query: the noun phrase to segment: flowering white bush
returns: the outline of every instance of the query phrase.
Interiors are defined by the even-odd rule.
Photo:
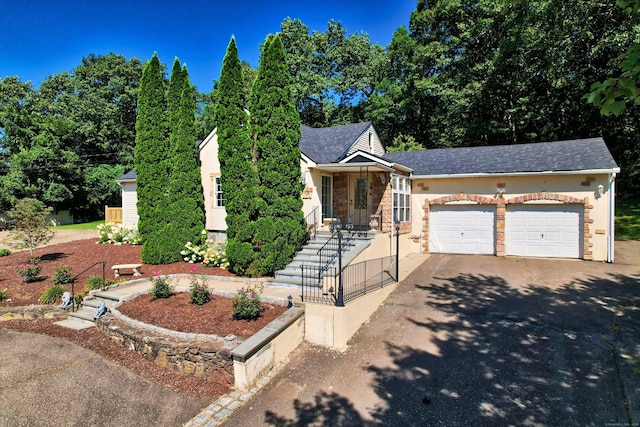
[[[185,249],[180,252],[185,262],[194,263],[202,263],[209,267],[213,267],[228,268],[229,264],[226,257],[225,251],[224,242],[220,241],[215,242],[210,239],[206,239],[203,243],[198,245],[188,241],[185,245]],[[207,234],[206,230],[203,230],[202,234],[205,235]]]
[[[106,223],[97,225],[99,235],[99,239],[98,243],[104,244],[124,245],[122,244],[138,245],[142,242],[137,228],[133,227],[123,227],[115,223]]]

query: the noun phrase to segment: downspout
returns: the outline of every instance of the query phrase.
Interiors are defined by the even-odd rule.
[[[615,227],[615,181],[616,173],[613,171],[609,178],[608,188],[609,196],[609,234],[608,251],[607,262],[612,263],[614,262],[614,249]]]

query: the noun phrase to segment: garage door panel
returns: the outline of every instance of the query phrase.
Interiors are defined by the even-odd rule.
[[[469,254],[493,254],[495,250],[495,208],[476,205],[460,205],[458,206],[432,206],[429,219],[430,228],[429,237],[430,252]]]
[[[583,207],[579,205],[509,205],[507,209],[505,224],[505,253],[509,255],[551,257],[580,258],[582,250],[582,237],[580,232],[582,223]]]

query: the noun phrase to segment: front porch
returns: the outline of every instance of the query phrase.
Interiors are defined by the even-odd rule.
[[[332,224],[343,229],[350,228],[355,231],[362,232],[374,231],[388,232],[396,228],[396,221],[400,222],[401,234],[411,230],[410,201],[411,186],[408,179],[410,171],[376,158],[375,161],[357,161],[369,159],[356,158],[351,162],[320,165],[307,169],[304,174],[305,190],[303,197],[305,204],[305,211],[311,211],[313,205],[318,206],[320,213],[320,229],[330,231]]]

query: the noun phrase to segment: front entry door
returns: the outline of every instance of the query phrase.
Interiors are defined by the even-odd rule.
[[[322,178],[321,195],[322,215],[322,219],[329,218],[333,218],[333,200],[332,196],[333,186],[333,180],[331,176],[323,175]]]
[[[354,198],[354,209],[352,222],[357,229],[364,229],[368,228],[368,205],[369,201],[368,194],[368,179],[355,179]]]

